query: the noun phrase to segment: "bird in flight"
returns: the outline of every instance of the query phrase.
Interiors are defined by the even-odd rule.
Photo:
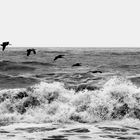
[[[27,56],[29,56],[32,51],[35,55],[36,53],[36,49],[32,48],[34,49],[27,49]]]
[[[93,70],[95,71],[90,71],[88,72],[97,73],[102,73],[102,71],[98,70]]]
[[[4,51],[6,47],[6,46],[11,45],[8,41],[6,42],[2,42],[4,43],[0,44],[2,47],[2,51]]]
[[[58,55],[54,58],[54,62],[55,61],[60,58],[64,58],[65,55]]]
[[[81,63],[76,63],[72,65],[72,67],[79,66],[81,66]]]

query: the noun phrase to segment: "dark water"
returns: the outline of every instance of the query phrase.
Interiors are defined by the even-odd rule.
[[[77,136],[73,138],[82,139],[91,139],[95,133],[92,129],[98,129],[97,134],[100,139],[136,139],[135,135],[139,136],[138,132],[140,128],[138,124],[140,119],[140,49],[138,48],[91,48],[37,48],[37,55],[26,56],[26,48],[8,48],[5,52],[1,52],[0,59],[0,125],[3,126],[7,125],[9,126],[13,124],[13,128],[16,123],[32,123],[37,125],[36,127],[16,128],[12,134],[6,129],[0,129],[0,133],[7,138],[9,132],[11,134],[10,138],[15,136],[17,132],[38,133],[50,132],[50,136],[47,135],[47,139],[73,139],[72,134]],[[37,126],[41,123],[44,124],[52,123],[50,124],[60,124],[59,129],[42,127]],[[53,58],[59,54],[65,55],[64,59],[59,59],[54,62]],[[80,63],[83,65],[76,67],[71,66],[76,63]],[[65,125],[73,123],[72,124],[71,130],[69,125],[64,129]],[[80,123],[80,127],[74,127],[76,123]],[[112,121],[116,121],[112,128]],[[55,130],[60,133],[54,134]],[[94,128],[90,129],[91,125]],[[109,124],[106,126],[106,122]],[[89,124],[90,126],[84,126]],[[99,123],[103,122],[103,124]],[[126,136],[122,135],[126,134]]]
[[[9,48],[5,52],[1,52],[0,60],[0,88],[15,88],[25,87],[36,83],[41,80],[45,80],[49,82],[57,81],[65,83],[68,86],[75,86],[81,84],[92,84],[97,83],[101,80],[111,75],[136,76],[137,78],[140,70],[140,49],[136,48],[135,49],[121,48],[114,49],[110,48],[103,48],[99,49],[95,48],[37,48],[37,55],[32,55],[29,57],[26,56],[26,48]],[[59,54],[64,54],[66,59],[59,59],[55,62],[53,61],[54,57]],[[78,67],[70,67],[76,63],[82,63],[82,66]],[[133,78],[134,83],[135,82],[139,81],[139,77],[138,79]],[[97,73],[94,71],[102,71],[102,75]]]

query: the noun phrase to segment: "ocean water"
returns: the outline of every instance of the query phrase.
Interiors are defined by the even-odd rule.
[[[140,48],[37,48],[37,55],[31,54],[28,58],[26,55],[26,48],[17,48],[7,47],[6,51],[0,53],[0,139],[11,140],[72,140],[90,139],[101,140],[140,140]],[[60,54],[64,54],[64,60],[63,58],[53,61],[54,57]],[[76,63],[81,63],[81,66],[73,67],[71,66]]]

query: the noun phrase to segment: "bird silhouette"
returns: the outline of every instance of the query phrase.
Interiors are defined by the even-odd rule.
[[[93,70],[95,71],[90,71],[88,72],[97,73],[102,73],[102,71],[98,70]]]
[[[72,67],[79,66],[81,66],[81,63],[76,63],[72,65]]]
[[[2,42],[4,43],[0,44],[2,47],[2,51],[4,51],[6,47],[6,46],[11,45],[8,41],[6,42]]]
[[[27,49],[27,55],[28,57],[31,53],[32,51],[35,55],[36,53],[35,49],[36,50],[37,49],[32,48],[34,49]]]
[[[55,61],[60,58],[64,58],[65,55],[58,55],[54,58],[54,62]]]

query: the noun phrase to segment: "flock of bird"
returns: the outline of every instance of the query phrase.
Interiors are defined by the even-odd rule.
[[[4,43],[0,44],[2,46],[2,50],[3,52],[6,48],[6,46],[11,45],[13,45],[9,43],[11,42],[6,41],[8,42],[2,42]],[[30,49],[25,50],[27,51],[27,55],[28,57],[31,53],[32,51],[34,55],[35,53],[36,55],[36,49],[32,48]],[[64,58],[65,55],[57,55],[56,57],[55,55],[54,61],[58,60],[56,59]],[[72,65],[72,67],[79,66],[81,66],[81,63],[76,63]]]
[[[6,46],[11,45],[13,44],[11,44],[7,41],[8,42],[2,42],[4,43],[0,44],[2,46],[2,50],[3,52],[6,48]],[[35,55],[36,53],[36,52],[34,48],[30,49],[27,49],[27,55],[28,57],[31,53],[32,51]]]

